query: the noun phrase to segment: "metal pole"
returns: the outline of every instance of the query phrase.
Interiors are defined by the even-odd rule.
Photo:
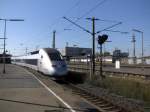
[[[28,52],[28,48],[26,46],[25,50],[25,54],[26,56]]]
[[[105,51],[106,51],[105,47],[105,43],[102,45],[104,45],[103,52],[103,59],[104,59],[103,64],[105,67],[104,63],[105,65]]]
[[[133,63],[136,64],[136,60],[135,51],[135,41],[136,43],[134,32],[132,36],[133,48]]]
[[[93,39],[92,46],[93,44],[92,51],[92,73],[94,76],[95,72],[95,18],[93,16],[92,21],[92,27],[93,25],[92,30],[93,28],[92,34],[93,38],[91,39]]]
[[[103,76],[102,71],[102,44],[100,44],[100,75]]]
[[[4,75],[6,71],[5,70],[5,61],[6,57],[5,52],[5,45],[6,33],[6,22],[7,20],[6,19],[4,20],[5,22],[4,35],[4,46],[3,59],[3,73]]]
[[[137,30],[138,29],[134,29],[132,30],[138,32],[142,34],[142,55],[141,57],[142,61],[142,65],[144,62],[144,49],[143,45],[144,47],[143,35],[143,31]]]
[[[53,34],[53,39],[52,48],[55,48],[55,35],[56,31],[54,29]]]
[[[142,64],[144,64],[144,52],[143,43],[144,45],[143,38],[143,32],[141,32],[142,34]]]
[[[103,65],[103,56],[102,52],[103,48],[102,49],[102,44],[100,44],[100,75],[102,78],[106,78],[105,77],[103,74],[103,67],[102,69]]]

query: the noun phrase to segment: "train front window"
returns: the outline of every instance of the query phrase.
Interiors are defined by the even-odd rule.
[[[61,61],[62,60],[62,56],[58,53],[50,53],[48,54],[51,60],[54,61]]]

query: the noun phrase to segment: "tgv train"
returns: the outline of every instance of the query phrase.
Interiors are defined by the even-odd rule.
[[[63,59],[63,58],[58,50],[50,48],[45,48],[41,49],[37,51],[32,52],[27,55],[23,56],[18,56],[12,57],[12,63],[15,64],[28,67],[43,73],[47,75],[48,75],[56,77],[67,75],[67,66],[64,60]]]

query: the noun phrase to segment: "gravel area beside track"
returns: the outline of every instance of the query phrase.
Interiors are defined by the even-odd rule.
[[[128,110],[132,112],[142,112],[144,111],[143,108],[144,110],[143,106],[143,102],[137,100],[129,99],[126,98],[122,96],[119,96],[109,92],[108,90],[93,86],[86,83],[84,84],[79,84],[76,86],[83,88],[88,91],[89,91],[96,96],[98,96],[108,101],[113,103],[114,104],[127,109]]]

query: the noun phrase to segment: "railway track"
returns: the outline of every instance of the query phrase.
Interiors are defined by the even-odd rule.
[[[69,89],[73,91],[71,92],[76,95],[78,95],[85,99],[85,100],[89,102],[93,105],[101,112],[132,112],[128,110],[118,106],[110,102],[105,100],[106,99],[100,98],[100,97],[93,94],[89,91],[88,91],[81,87],[79,87],[65,80],[60,80],[63,81],[63,85],[61,81],[61,86],[65,86],[64,87]],[[50,78],[37,72],[37,71],[31,69],[27,69],[34,74],[39,78],[42,80],[45,80],[45,82],[53,81]],[[56,84],[55,82],[54,84]],[[60,84],[59,85],[60,87]]]
[[[139,65],[141,64],[137,65],[139,64],[132,65],[134,64],[129,65],[131,64],[122,64],[119,66],[123,67],[134,68],[150,68],[150,65]],[[90,63],[91,62],[86,63],[88,62],[67,62],[67,64],[78,65],[86,65]],[[103,66],[109,66],[114,67],[115,65],[116,64],[108,63],[103,63]],[[96,61],[95,66],[99,66],[100,64],[101,63],[97,62]]]
[[[69,83],[69,88],[71,88],[73,93],[74,94],[78,95],[82,97],[96,106],[100,111],[101,112],[130,112],[130,111],[123,109],[123,108],[113,104],[107,101],[106,100],[99,97],[91,93],[91,92],[84,89],[68,82],[66,83]]]
[[[103,70],[103,73],[107,73],[107,75],[112,75],[117,76],[118,73],[118,76],[123,76],[124,77],[129,76],[133,76],[148,80],[150,79],[150,75],[147,74],[137,73],[132,72],[134,73],[128,72],[117,71]],[[85,73],[90,73],[90,69],[91,70],[89,67],[83,66],[78,66],[80,65],[76,66],[68,66],[69,70],[73,71],[77,71]],[[97,67],[95,70],[98,74],[100,71]]]

